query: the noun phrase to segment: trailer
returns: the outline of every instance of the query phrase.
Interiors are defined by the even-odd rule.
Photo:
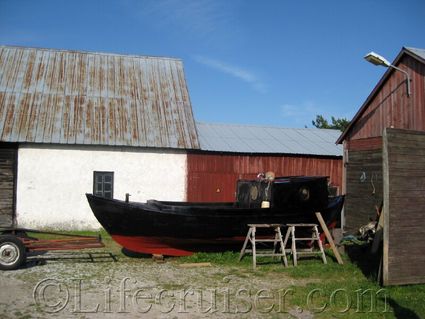
[[[103,243],[100,235],[96,236],[77,235],[57,232],[42,231],[38,230],[23,228],[0,228],[0,270],[12,270],[17,269],[26,262],[27,256],[30,253],[36,252],[59,251],[63,251],[87,249],[102,248],[106,246]],[[33,234],[52,235],[59,238],[54,239],[41,239],[33,236]]]

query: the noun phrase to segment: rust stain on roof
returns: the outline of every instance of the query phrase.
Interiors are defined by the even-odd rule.
[[[137,56],[45,49],[0,46],[0,140],[6,142],[21,142],[104,145],[189,149],[199,149],[198,138],[181,60],[169,58]]]

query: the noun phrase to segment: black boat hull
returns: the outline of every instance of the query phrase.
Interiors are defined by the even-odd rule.
[[[208,204],[190,203],[172,203],[153,201],[145,203],[127,203],[123,201],[102,198],[90,194],[86,194],[90,206],[97,219],[114,240],[128,250],[141,253],[177,256],[186,256],[198,251],[221,251],[236,248],[240,248],[247,232],[247,224],[256,223],[277,223],[282,224],[316,222],[315,209],[305,207],[303,211],[277,209],[273,208],[239,208],[233,203],[212,203]],[[341,195],[329,200],[328,207],[322,210],[322,214],[328,225],[339,218],[344,199]]]

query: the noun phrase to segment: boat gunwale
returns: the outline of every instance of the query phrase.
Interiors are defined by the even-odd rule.
[[[116,199],[109,199],[86,193],[86,195],[90,204],[90,198],[99,203],[111,203],[111,205],[118,205],[121,207],[126,208],[128,214],[128,210],[135,209],[134,214],[140,214],[142,211],[148,214],[155,214],[168,215],[192,217],[216,217],[218,216],[223,218],[230,217],[235,217],[239,215],[243,217],[250,214],[271,215],[277,216],[280,215],[289,217],[290,216],[298,215],[302,212],[285,211],[281,211],[277,209],[269,208],[252,208],[229,206],[230,207],[222,206],[210,206],[212,207],[204,206],[171,206],[159,207],[145,203],[135,202],[127,202]],[[329,204],[344,196],[340,195],[341,196],[329,197],[328,205],[324,210],[331,208]],[[218,210],[216,209],[221,209],[220,213],[210,214],[208,213]],[[94,212],[93,207],[92,210]]]

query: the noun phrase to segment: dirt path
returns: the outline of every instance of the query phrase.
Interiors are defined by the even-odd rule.
[[[254,272],[246,267],[226,266],[216,266],[197,268],[181,268],[175,259],[162,264],[158,264],[149,259],[140,259],[122,258],[117,262],[108,261],[91,263],[70,261],[49,261],[43,265],[33,263],[22,269],[0,273],[0,317],[5,318],[180,318],[299,318],[312,318],[311,313],[298,311],[288,306],[285,301],[285,291],[290,287],[307,284],[305,281],[296,281],[280,273]]]

